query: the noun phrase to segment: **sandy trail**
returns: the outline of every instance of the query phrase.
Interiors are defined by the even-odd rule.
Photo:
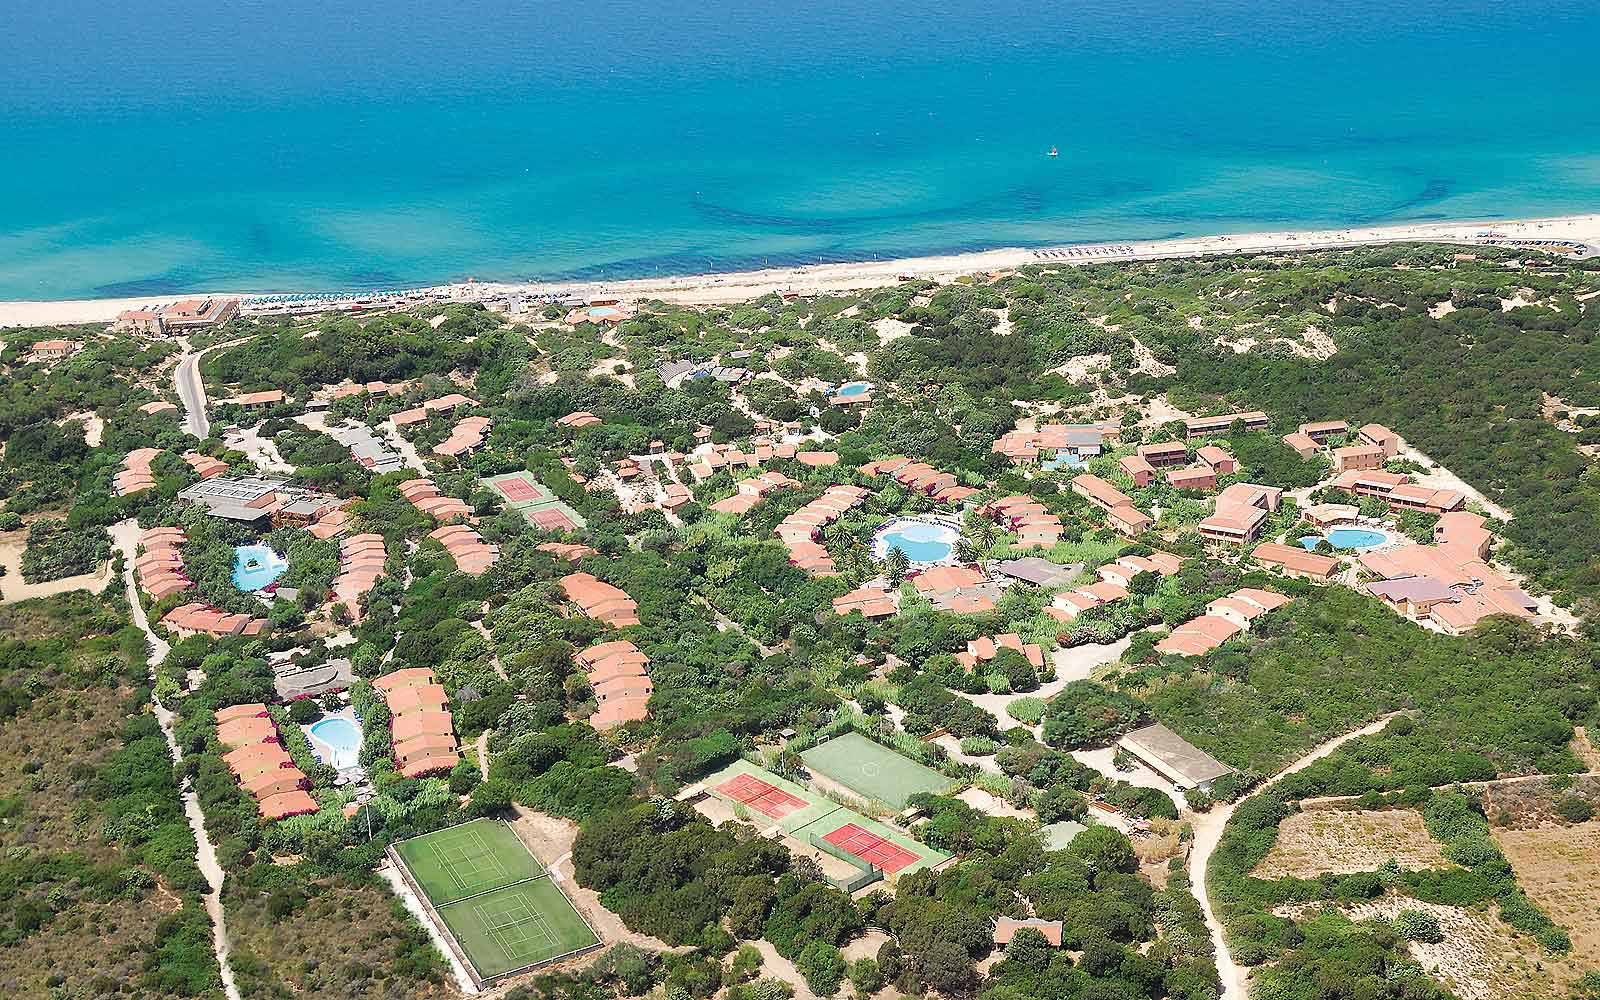
[[[204,904],[213,926],[213,949],[219,965],[224,990],[228,1000],[242,1000],[229,959],[230,946],[226,929],[225,914],[220,896],[224,875],[204,825],[204,816],[191,782],[185,778],[181,792],[185,815],[197,844],[197,865],[211,890],[204,895]],[[152,687],[155,683],[156,669],[170,651],[170,645],[152,631],[138,595],[133,569],[140,530],[136,520],[130,519],[115,524],[110,530],[116,546],[124,557],[124,585],[134,623],[145,633],[150,646],[149,662]],[[175,714],[157,702],[152,701],[153,711],[160,725],[175,763],[182,761],[173,726]]]
[[[1189,874],[1216,951],[1216,962],[1223,989],[1221,1000],[1247,1000],[1249,970],[1234,962],[1229,951],[1223,927],[1212,907],[1206,882],[1208,864],[1235,807],[1235,803],[1215,805],[1209,813],[1191,816],[1194,840],[1189,856]],[[1251,795],[1267,790],[1286,776],[1296,773],[1331,754],[1352,740],[1379,732],[1392,718],[1405,713],[1390,713],[1359,729],[1325,742],[1253,790]]]

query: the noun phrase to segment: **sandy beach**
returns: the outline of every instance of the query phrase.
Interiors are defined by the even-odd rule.
[[[1600,253],[1600,213],[1524,220],[1479,220],[1325,230],[1280,231],[1188,237],[1156,241],[1085,244],[1026,248],[1016,247],[962,254],[812,265],[751,271],[598,282],[456,283],[423,290],[459,301],[486,301],[519,296],[603,294],[629,300],[654,299],[696,305],[733,304],[776,291],[810,294],[848,291],[892,285],[903,276],[944,281],[964,275],[1010,269],[1032,264],[1063,265],[1154,260],[1265,252],[1293,252],[1423,241],[1480,244],[1496,241],[1560,240],[1586,244],[1590,254]],[[164,296],[88,300],[0,302],[0,327],[109,322],[122,310],[210,294],[250,295],[285,294],[284,290],[239,291],[196,290]]]

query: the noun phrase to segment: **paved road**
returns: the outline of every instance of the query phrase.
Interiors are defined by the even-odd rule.
[[[184,339],[184,351],[175,370],[175,387],[184,408],[184,430],[202,440],[209,436],[209,421],[206,410],[207,404],[204,387],[199,371],[199,363],[202,353],[193,351]]]
[[[229,348],[253,339],[255,334],[212,345],[198,351],[194,351],[187,338],[178,338],[184,351],[174,372],[175,387],[185,411],[183,426],[185,431],[202,440],[210,436],[210,423],[207,413],[207,399],[200,371],[200,362],[204,355],[217,350]]]

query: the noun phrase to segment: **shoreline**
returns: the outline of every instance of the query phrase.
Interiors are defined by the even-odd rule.
[[[1364,247],[1406,242],[1434,242],[1487,245],[1498,239],[1513,242],[1538,240],[1569,241],[1586,245],[1586,255],[1600,254],[1600,213],[1511,220],[1497,219],[1194,236],[1155,240],[1003,248],[965,253],[842,263],[826,263],[731,272],[602,281],[456,282],[408,290],[440,301],[479,302],[516,297],[609,295],[625,299],[654,299],[688,305],[726,305],[781,291],[804,295],[862,290],[896,284],[902,276],[943,281],[976,273],[1007,270],[1034,264],[1052,265],[1152,261],[1254,253],[1301,252]],[[276,291],[242,292],[190,291],[164,295],[119,298],[0,302],[0,328],[110,322],[119,312],[207,294],[241,297],[294,295],[302,293]],[[382,293],[304,293],[308,300],[328,301],[328,309],[337,309],[339,300],[357,297],[379,298]]]

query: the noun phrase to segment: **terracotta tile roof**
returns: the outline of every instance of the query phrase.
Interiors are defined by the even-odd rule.
[[[409,686],[435,683],[435,676],[432,670],[426,667],[411,667],[396,670],[375,679],[372,683],[380,691],[387,692]]]
[[[565,595],[587,615],[615,628],[638,625],[637,605],[624,591],[600,580],[591,574],[584,572],[578,572],[562,577],[559,582]]]

